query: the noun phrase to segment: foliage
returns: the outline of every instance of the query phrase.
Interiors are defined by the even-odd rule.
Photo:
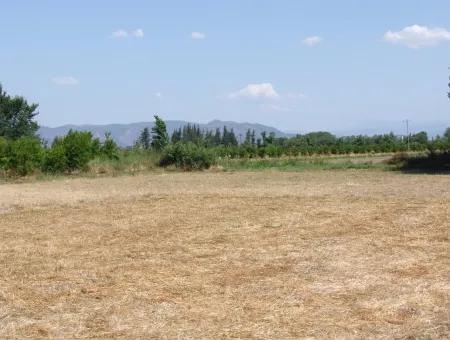
[[[65,146],[61,141],[57,140],[53,144],[51,148],[46,151],[43,161],[42,165],[42,169],[44,172],[55,173],[65,173],[68,169],[68,161]]]
[[[260,138],[255,137],[255,131],[247,130],[243,143],[239,145],[233,130],[228,130],[225,125],[222,132],[218,129],[214,131],[203,131],[196,125],[188,124],[182,128],[174,131],[171,138],[172,142],[192,143],[212,149],[220,157],[238,158],[273,157],[307,155],[348,154],[385,153],[407,151],[408,147],[407,139],[403,136],[397,136],[392,133],[380,135],[368,136],[362,135],[354,136],[338,137],[328,132],[321,131],[309,133],[288,138],[283,137],[279,138],[273,133],[262,132]],[[409,150],[414,151],[424,151],[429,147],[430,142],[425,131],[409,135]],[[445,147],[443,138],[438,137],[431,142],[437,150]]]
[[[16,140],[24,136],[34,136],[38,128],[38,125],[34,119],[38,112],[37,113],[38,104],[30,104],[22,97],[17,96],[13,97],[10,96],[5,92],[0,83],[0,136],[7,139]]]
[[[159,165],[165,167],[173,165],[184,170],[196,170],[207,169],[216,162],[213,152],[204,147],[199,146],[192,143],[184,143],[178,142],[178,143],[170,145],[164,150]]]
[[[140,148],[146,150],[147,150],[150,148],[151,144],[151,139],[150,132],[148,127],[145,127],[141,132],[135,144],[135,147],[139,149]]]
[[[119,159],[119,155],[118,150],[119,150],[118,146],[112,137],[110,133],[106,133],[105,135],[105,139],[103,143],[100,148],[100,154],[109,159],[113,160],[117,160]],[[95,150],[94,153],[95,155]]]
[[[152,128],[152,140],[151,144],[152,148],[156,150],[157,151],[162,151],[169,143],[169,137],[167,131],[166,125],[165,123],[159,116],[155,115],[154,117],[155,119],[155,123],[153,127]]]
[[[5,138],[1,137],[0,138],[0,169],[4,168],[6,166],[7,162],[7,161],[8,141]]]
[[[67,159],[67,170],[71,171],[78,170],[85,170],[89,161],[95,156],[95,150],[94,146],[92,133],[88,132],[78,131],[70,131],[61,141],[65,151],[65,155]]]
[[[215,134],[211,131],[202,131],[198,125],[188,123],[188,124],[179,129],[174,131],[171,138],[172,143],[182,142],[187,143],[193,143],[197,145],[207,146],[207,147],[223,145],[226,146],[237,146],[238,142],[233,129],[229,130],[226,126],[223,127],[223,131],[221,134],[220,129],[216,129]]]
[[[450,142],[450,127],[446,129],[443,135],[444,139],[448,142]]]
[[[43,170],[51,172],[72,172],[78,170],[86,170],[89,161],[98,155],[99,147],[99,143],[97,139],[93,139],[92,133],[88,132],[76,131],[70,130],[68,134],[61,138],[56,138],[53,143],[51,148],[46,153],[43,164]],[[101,150],[104,147],[100,147]]]
[[[43,149],[40,141],[34,137],[23,137],[11,142],[7,148],[6,157],[6,169],[11,171],[15,174],[22,176],[32,173],[35,169],[40,167],[43,155]]]

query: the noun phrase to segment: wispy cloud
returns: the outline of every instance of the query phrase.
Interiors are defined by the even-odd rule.
[[[131,35],[137,38],[143,38],[144,36],[144,31],[141,29],[137,29],[133,31],[132,30]]]
[[[253,98],[257,98],[276,99],[280,97],[276,91],[271,83],[261,83],[257,84],[249,84],[243,88],[236,92],[229,93],[229,98],[233,99],[241,97]]]
[[[79,84],[79,80],[72,76],[57,76],[52,78],[51,79],[52,83],[53,83],[60,86],[75,86]]]
[[[121,29],[114,31],[111,35],[112,38],[119,39],[123,39],[131,37],[138,38],[142,38],[144,37],[144,33],[143,29],[139,29],[141,28],[135,30],[129,31]]]
[[[128,36],[128,32],[124,30],[120,29],[118,30],[113,32],[111,36],[111,37],[120,39],[121,38],[127,38]]]
[[[424,47],[433,46],[437,45],[443,42],[450,42],[450,33],[447,29],[441,28],[430,28],[426,26],[413,25],[404,28],[399,31],[392,31],[390,30],[384,34],[384,41],[395,44],[402,44],[410,48],[416,49]]]
[[[194,40],[202,40],[206,39],[206,34],[202,32],[192,32],[191,34],[191,38]]]
[[[322,38],[318,36],[309,36],[311,37],[307,37],[304,39],[302,41],[303,44],[309,46],[313,46],[317,45],[323,41],[323,38]]]

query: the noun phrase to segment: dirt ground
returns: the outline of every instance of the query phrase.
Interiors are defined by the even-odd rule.
[[[16,338],[195,339],[248,338],[258,339],[335,338],[378,338],[421,339],[450,338],[450,175],[409,175],[391,172],[350,170],[345,171],[226,173],[169,173],[112,178],[60,180],[48,182],[0,185],[0,339]]]

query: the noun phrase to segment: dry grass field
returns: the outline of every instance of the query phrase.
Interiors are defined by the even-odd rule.
[[[287,172],[167,173],[112,178],[59,180],[33,183],[0,185],[0,339],[12,338],[203,339],[251,338],[255,339],[338,338],[358,338],[438,339],[450,337],[450,175],[407,175],[393,172],[348,170],[344,171]]]

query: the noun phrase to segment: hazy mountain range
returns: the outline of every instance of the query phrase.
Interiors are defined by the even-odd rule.
[[[110,132],[115,141],[121,146],[124,147],[133,145],[142,130],[146,127],[152,128],[154,122],[138,122],[140,123],[120,124],[98,125],[66,125],[58,127],[40,127],[38,132],[41,137],[49,142],[53,141],[56,136],[63,136],[71,129],[75,130],[90,131],[96,137],[102,139],[106,132]],[[194,123],[202,129],[206,131],[210,130],[215,131],[218,127],[221,131],[225,125],[228,129],[233,129],[238,141],[244,141],[247,130],[254,130],[258,137],[264,130],[268,133],[273,132],[279,137],[293,136],[289,134],[272,127],[260,124],[252,123],[240,123],[229,121],[214,120],[206,124],[202,124]],[[189,123],[195,124],[191,122],[174,120],[167,120],[166,125],[170,137],[173,131]]]
[[[145,127],[151,128],[154,122],[138,122],[140,123],[97,125],[66,125],[58,127],[41,127],[38,132],[42,138],[50,142],[57,136],[65,135],[70,129],[88,131],[92,132],[94,136],[102,139],[106,132],[110,132],[117,143],[122,147],[131,146]],[[255,130],[256,135],[260,136],[261,132],[266,131],[267,133],[274,132],[277,137],[288,137],[293,136],[299,132],[293,131],[285,132],[270,126],[254,123],[242,123],[230,121],[226,121],[214,120],[205,124],[201,124],[178,120],[167,120],[166,123],[169,135],[175,130],[189,123],[198,125],[202,129],[206,131],[210,130],[213,131],[218,127],[221,131],[225,125],[229,129],[233,129],[238,140],[243,141],[246,133],[248,129]],[[405,126],[401,121],[393,123],[384,121],[367,123],[363,125],[355,124],[346,129],[319,129],[323,131],[330,131],[338,136],[353,135],[372,135],[393,132],[398,135],[405,134]],[[438,134],[442,134],[446,128],[450,126],[450,122],[416,122],[410,125],[410,133],[416,133],[422,131],[426,131],[431,138]]]

